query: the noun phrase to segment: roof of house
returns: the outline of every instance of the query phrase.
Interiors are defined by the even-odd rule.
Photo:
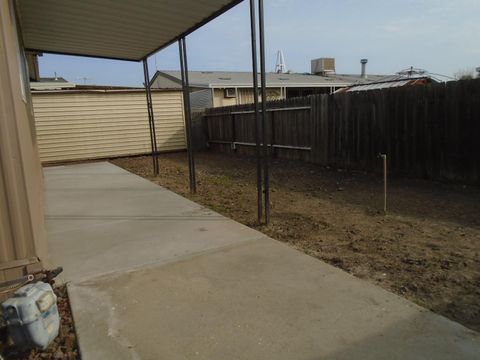
[[[201,26],[238,4],[242,0],[164,0],[160,1],[144,0],[87,0],[77,1],[55,0],[24,0],[15,2],[21,25],[24,46],[27,51],[36,51],[54,53],[100,57],[125,60],[140,61],[159,50],[186,36]]]
[[[33,90],[51,90],[69,88],[74,88],[76,85],[73,83],[68,82],[67,80],[61,77],[43,77],[36,81],[31,81],[30,84],[30,88]]]
[[[48,82],[65,83],[69,83],[67,82],[69,81],[62,77],[43,77],[39,78],[38,82]]]
[[[390,77],[385,75],[368,75],[368,79],[363,79],[360,75],[346,74],[331,74],[327,76],[316,75],[307,73],[266,73],[266,80],[267,87],[343,87],[358,83],[363,83],[367,81],[378,81]],[[249,87],[253,85],[252,72],[204,71],[189,71],[189,79],[190,87],[203,88]],[[160,88],[177,86],[181,87],[181,75],[180,71],[157,71],[151,83],[152,88]]]
[[[383,89],[390,88],[406,86],[415,85],[424,85],[428,83],[435,82],[433,79],[427,76],[423,76],[421,77],[410,78],[400,77],[385,81],[367,83],[354,85],[349,87],[338,90],[337,93],[346,92],[353,92],[373,90]]]

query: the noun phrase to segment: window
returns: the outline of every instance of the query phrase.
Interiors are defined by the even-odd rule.
[[[224,97],[227,98],[235,98],[236,96],[236,89],[234,88],[226,88],[224,91]]]

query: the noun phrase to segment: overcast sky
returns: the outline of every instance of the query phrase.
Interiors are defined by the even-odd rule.
[[[283,50],[287,69],[297,72],[310,72],[310,60],[319,57],[335,57],[337,73],[360,73],[360,58],[369,58],[367,72],[374,74],[391,74],[411,66],[450,76],[461,70],[471,70],[480,65],[480,0],[265,0],[267,71],[274,71],[277,50]],[[247,71],[251,70],[248,1],[244,2],[195,32],[187,38],[189,65],[190,70],[214,70]],[[72,82],[83,83],[82,77],[88,77],[87,84],[140,86],[143,76],[141,63],[44,54],[40,59],[41,77],[53,76],[54,72]],[[178,46],[174,45],[151,57],[149,61],[152,76],[155,69],[155,57],[158,69],[174,70],[179,68],[178,59]]]

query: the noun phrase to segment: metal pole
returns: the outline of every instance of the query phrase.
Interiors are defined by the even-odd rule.
[[[148,80],[148,94],[150,105],[151,118],[152,128],[153,139],[154,149],[154,154],[156,170],[155,175],[158,176],[159,174],[159,166],[158,151],[156,133],[155,120],[151,90],[149,71],[148,66],[148,62],[146,62],[146,73]]]
[[[156,138],[153,109],[152,103],[150,83],[147,59],[143,59],[143,63],[144,77],[147,105],[149,124],[150,138],[152,155],[153,169],[154,176],[158,176],[159,172],[159,168]]]
[[[148,63],[145,59],[145,70],[147,81],[148,87],[147,85],[148,92],[147,90],[148,101],[151,117],[151,124],[152,132],[153,146],[154,150],[153,152],[153,156],[155,163],[155,175],[158,176],[159,174],[159,166],[158,151],[156,134],[155,123],[153,104],[151,93],[150,79],[148,65]]]
[[[259,16],[259,29],[260,51],[260,65],[261,83],[262,105],[263,144],[264,186],[265,214],[265,223],[268,224],[270,220],[270,193],[269,175],[268,132],[267,115],[266,104],[267,100],[266,91],[265,59],[264,29],[264,13],[263,0],[258,0]]]
[[[259,121],[258,84],[257,54],[256,33],[256,23],[255,4],[255,0],[250,0],[250,14],[251,36],[252,64],[253,82],[254,104],[255,137],[256,146],[257,168],[257,205],[258,223],[260,224],[262,221],[263,206],[262,205],[262,159],[260,138],[261,130],[261,126]]]
[[[192,133],[191,116],[191,109],[189,91],[188,65],[187,61],[186,42],[184,37],[179,40],[179,48],[180,62],[182,82],[183,91],[184,107],[186,130],[187,144],[187,148],[189,168],[189,179],[190,189],[191,193],[196,193],[195,164],[194,161],[194,154],[192,146],[191,131]]]
[[[146,74],[146,59],[144,59],[143,62],[144,79],[145,91],[147,103],[148,120],[149,124],[150,141],[151,145],[152,157],[153,172],[155,175],[156,169],[155,164],[155,160],[153,155],[154,151],[153,140],[152,130],[151,121],[151,116],[149,100],[148,93],[147,84],[148,82],[148,78]]]

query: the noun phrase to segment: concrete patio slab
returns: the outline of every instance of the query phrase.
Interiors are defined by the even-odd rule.
[[[395,295],[304,254],[105,162],[46,169],[47,218],[53,264],[64,266],[83,359],[400,359],[477,359],[480,352],[480,339],[478,334]]]
[[[270,239],[263,239],[164,266],[71,286],[70,291],[75,300],[74,307],[80,310],[76,324],[85,344],[82,355],[92,358],[101,354],[101,358],[130,359],[309,359],[471,359],[478,357],[480,344],[475,334],[444,318],[433,314],[405,300]],[[108,353],[98,353],[103,347]]]
[[[265,236],[152,183],[115,166],[109,163],[94,163],[45,168],[46,198],[46,215],[50,249],[51,264],[63,264],[64,270],[60,277],[64,281],[77,281],[120,271],[133,270],[140,267],[165,263],[191,255],[259,238]]]

